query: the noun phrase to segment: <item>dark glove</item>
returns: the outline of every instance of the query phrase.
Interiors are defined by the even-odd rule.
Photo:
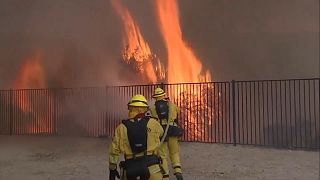
[[[120,175],[118,171],[116,170],[118,169],[111,170],[110,168],[109,176],[109,180],[116,180],[116,177],[120,179]]]
[[[183,180],[183,177],[181,173],[175,173],[176,179],[179,180]]]

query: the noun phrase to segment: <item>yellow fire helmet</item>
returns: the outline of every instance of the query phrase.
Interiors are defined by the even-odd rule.
[[[131,100],[129,101],[128,106],[137,107],[149,107],[148,103],[146,99],[143,95],[139,94],[138,94],[134,96],[133,96]]]
[[[156,88],[152,97],[155,98],[165,96],[166,94],[163,89],[162,89],[158,87],[159,88]]]

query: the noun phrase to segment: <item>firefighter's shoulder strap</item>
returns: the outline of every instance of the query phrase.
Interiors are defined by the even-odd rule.
[[[168,101],[167,100],[168,112],[167,123],[163,136],[162,135],[161,141],[159,147],[162,145],[165,140],[168,133],[169,128],[170,124],[170,120],[171,116],[170,116],[172,112],[171,113],[172,109],[172,106],[170,102]]]
[[[167,123],[164,133],[161,139],[159,147],[160,146],[161,146],[165,140],[168,133],[169,127],[170,126],[169,123]]]

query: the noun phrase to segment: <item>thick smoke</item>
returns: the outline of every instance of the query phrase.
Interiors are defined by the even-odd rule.
[[[234,0],[228,1],[220,0],[216,1],[204,0],[195,4],[192,0],[185,0],[180,3],[181,14],[183,25],[184,34],[186,39],[208,66],[212,67],[213,78],[219,80],[242,79],[265,79],[302,78],[319,77],[320,66],[319,61],[319,0],[270,0],[266,1],[246,0],[240,1]]]
[[[46,78],[50,87],[68,87],[89,86],[104,85],[117,82],[117,60],[121,47],[121,27],[114,12],[108,1],[90,1],[82,0],[70,1],[58,0],[38,1],[34,0],[22,2],[18,0],[0,1],[0,40],[0,46],[1,78],[0,87],[8,87],[12,82],[23,60],[32,55],[33,49],[41,49],[44,55],[43,60],[46,73]]]
[[[179,0],[181,22],[184,38],[207,67],[211,70],[214,80],[290,78],[298,78],[319,77],[319,0],[270,0],[266,1],[246,0],[242,1],[206,0],[199,1],[189,0]],[[50,87],[60,87],[101,86],[109,84],[126,84],[134,81],[130,75],[123,76],[123,72],[129,73],[130,67],[126,67],[120,62],[122,46],[122,36],[123,30],[121,19],[117,16],[108,0],[30,0],[26,1],[14,0],[1,0],[0,8],[0,88],[10,88],[23,60],[32,55],[33,49],[42,49],[44,56],[44,68],[47,73],[46,78]],[[143,34],[153,50],[166,65],[167,53],[159,29],[153,1],[145,0],[135,1],[123,0],[130,10],[140,26]]]

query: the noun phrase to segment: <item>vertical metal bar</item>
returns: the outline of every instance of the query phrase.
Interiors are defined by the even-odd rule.
[[[190,130],[189,123],[189,109],[190,111],[189,106],[190,102],[188,96],[190,90],[190,86],[189,84],[185,84],[186,90],[185,88],[185,93],[183,95],[183,104],[186,116],[185,114],[184,117],[184,121],[186,122],[184,122],[186,126],[185,131],[186,129],[185,136],[185,140],[188,141],[189,141],[189,134]]]
[[[32,118],[32,117],[29,116],[40,116],[39,113],[38,111],[37,113],[37,105],[39,102],[38,97],[39,99],[39,93],[37,93],[36,99],[35,100],[28,96],[28,91],[31,91],[35,89],[32,89],[28,90],[22,90],[22,99],[27,106],[26,107],[27,110],[21,114],[24,122],[23,121],[23,126],[26,130],[26,132],[29,136],[30,135],[34,133],[30,132],[30,128],[26,122],[25,124],[25,120],[28,120]],[[40,122],[38,122],[37,124],[38,128],[40,126]],[[38,91],[36,89],[35,91],[38,92]],[[27,101],[29,103],[26,103]]]
[[[279,142],[277,141],[279,141],[278,130],[278,90],[277,86],[278,84],[276,80],[275,83],[275,114],[274,125],[276,133],[276,144],[277,148],[279,146]]]
[[[210,115],[209,115],[211,119],[211,123],[209,127],[209,131],[210,137],[209,135],[210,141],[212,144],[214,141],[214,129],[213,131],[215,120],[214,113],[215,109],[214,104],[214,88],[215,84],[216,83],[212,82],[210,88],[210,109],[211,107]]]
[[[275,145],[274,136],[274,122],[273,124],[274,120],[274,118],[273,114],[274,116],[273,108],[274,110],[273,105],[273,81],[271,81],[271,123],[272,137],[272,143],[273,147]]]
[[[51,128],[50,123],[49,111],[48,110],[50,107],[50,102],[48,98],[48,89],[45,89],[41,91],[44,91],[45,97],[44,95],[45,105],[45,113],[46,111],[45,115],[46,123],[43,125],[41,126],[44,126],[45,130],[44,133],[48,134],[49,133]]]
[[[56,96],[58,95],[56,91],[58,89],[53,88],[55,89],[52,89],[51,97],[52,103],[52,125],[53,129],[52,130],[52,134],[57,135],[57,117],[58,119],[57,112],[57,98]]]
[[[299,109],[299,118],[300,116],[299,121],[299,125],[300,123],[299,130],[300,132],[299,137],[300,135],[299,139],[300,137],[300,143],[299,147],[300,147],[304,146],[302,144],[302,121],[301,117],[302,119],[301,104],[301,82],[302,81],[298,80],[298,87],[299,85],[298,94],[298,98],[299,96],[298,101],[299,99],[298,103],[299,107],[298,105]]]
[[[0,119],[3,119],[1,120],[3,121],[0,120],[0,135],[8,133],[6,132],[7,130],[7,122],[8,120],[6,116],[7,114],[7,110],[6,95],[6,91],[2,91],[0,90],[0,107],[1,107],[2,107],[2,112],[4,113],[0,113]],[[2,105],[2,103],[4,103],[3,106],[1,106]]]
[[[20,118],[18,119],[19,121],[19,134],[22,135],[23,135],[23,131],[25,124],[24,126],[25,116],[26,118],[25,113],[26,115],[25,109],[21,112],[20,113]],[[23,89],[25,90],[21,90],[21,94],[20,99],[21,97],[21,102],[27,98],[25,98],[26,96],[26,91],[28,90]]]
[[[287,102],[288,104],[287,97],[287,81],[288,80],[284,81],[284,110],[285,108],[284,112],[285,126],[286,133],[285,131],[285,146],[288,147],[289,147],[288,138],[288,130],[290,126],[288,126],[287,110]]]
[[[18,133],[18,125],[16,120],[18,115],[18,108],[17,108],[19,105],[19,103],[18,90],[14,90],[13,93],[14,91],[14,103],[16,103],[12,106],[14,107],[16,106],[16,108],[14,108],[12,115],[13,119],[13,132],[16,136]]]
[[[224,133],[225,131],[224,142],[225,143],[227,143],[228,135],[228,130],[227,132],[228,127],[227,118],[226,119],[227,106],[226,102],[227,100],[226,96],[227,88],[226,83],[223,83],[224,87],[223,96],[224,100],[223,102],[224,108],[222,112],[223,122],[225,128]]]
[[[5,91],[0,90],[0,107],[3,107],[1,108],[0,108],[0,112],[3,112],[1,113],[0,114],[0,135],[5,134],[6,121],[7,121],[6,117],[2,117],[6,115],[6,106],[1,104],[4,102],[2,101],[6,101],[2,99],[4,99],[3,95]]]
[[[106,87],[106,100],[105,100],[107,112],[106,111],[107,115],[107,119],[106,126],[107,134],[110,136],[112,136],[111,129],[111,115],[110,110],[111,112],[110,102],[113,102],[108,99],[112,98],[110,96],[111,87]]]
[[[13,126],[14,130],[14,134],[17,135],[19,134],[19,126],[18,122],[20,110],[20,101],[19,90],[15,90],[15,102],[16,106],[15,104],[16,108],[14,109],[13,118],[14,116],[13,122],[14,122]]]
[[[243,129],[245,129],[244,125],[245,127],[244,122],[244,103],[245,105],[244,101],[245,97],[244,99],[244,95],[246,92],[244,91],[245,87],[244,89],[244,84],[245,83],[241,82],[241,104],[242,102],[241,107],[242,107],[241,110],[241,126],[242,130],[241,128],[242,132],[241,131],[242,135],[242,142],[240,143],[244,144],[245,140],[245,130]]]
[[[0,113],[0,135],[5,134],[6,121],[7,121],[6,117],[2,117],[6,115],[6,106],[4,105],[2,106],[3,101],[1,101],[5,98],[3,96],[3,92],[4,92],[6,91],[1,91],[0,89],[0,107],[3,107],[1,108],[3,109],[0,108],[0,111],[4,113]]]
[[[298,137],[297,122],[297,112],[296,107],[297,109],[296,104],[296,82],[294,79],[294,93],[293,91],[294,95],[293,97],[294,99],[294,115],[295,119],[294,117],[295,121],[294,119],[295,123],[295,137],[296,143],[295,145],[297,148],[298,144]]]
[[[249,144],[249,130],[248,123],[249,125],[248,119],[249,119],[248,115],[249,117],[249,112],[247,112],[251,109],[248,108],[248,82],[246,82],[245,85],[245,96],[246,94],[245,99],[245,105],[246,109],[245,111],[245,115],[246,119],[245,117],[246,127],[246,144]]]
[[[217,99],[216,100],[216,95],[217,83],[215,83],[214,86],[213,94],[214,96],[213,101],[214,99],[214,108],[215,106],[214,111],[214,141],[216,144],[217,140],[217,123],[218,119],[217,115],[218,111],[217,113],[218,110],[216,101]]]
[[[309,117],[309,132],[310,130],[309,134],[310,142],[310,146],[311,148],[313,144],[312,131],[312,124],[311,109],[311,88],[310,81],[312,80],[308,80],[308,97],[309,107],[308,105],[309,109],[308,107],[309,113],[308,111]]]
[[[203,126],[202,127],[203,136],[202,137],[202,142],[206,142],[206,134],[208,119],[206,117],[206,113],[208,109],[208,103],[206,102],[208,98],[208,94],[205,88],[205,85],[209,85],[205,82],[201,84],[203,84],[203,85],[201,89],[201,92],[202,94],[200,98],[201,98],[201,101],[203,101],[203,105],[202,110],[203,108],[202,116],[203,120],[202,121]]]
[[[21,106],[20,97],[20,91],[18,90],[16,90],[16,100],[17,108],[15,109],[14,118],[14,123],[15,135],[19,135],[19,124],[20,126],[19,122],[21,111],[20,113],[21,109],[20,111]]]
[[[232,91],[232,109],[233,119],[232,117],[233,121],[233,144],[235,147],[237,143],[236,138],[236,118],[235,107],[236,109],[235,104],[235,80],[233,80],[231,81],[232,87],[231,85]],[[239,92],[239,87],[238,89],[238,94]],[[239,94],[238,97],[239,99]]]
[[[86,132],[85,136],[89,137],[92,136],[93,132],[92,131],[92,124],[93,126],[96,119],[96,117],[91,113],[93,112],[88,112],[90,117],[92,114],[93,116],[91,117],[92,119],[92,121],[89,125],[89,121],[88,123],[87,118],[83,118],[82,120],[82,124],[85,128],[85,134]],[[90,87],[88,88],[83,88],[83,89],[81,88],[79,93],[81,94],[79,95],[83,95],[84,93],[83,100],[81,103],[85,101],[88,101],[91,97],[91,90],[92,88]]]
[[[20,123],[22,123],[21,119],[22,120],[24,113],[23,109],[21,110],[20,108],[19,117],[17,118],[18,128],[18,134],[21,135],[22,124]],[[19,90],[19,103],[21,107],[22,103],[26,103],[25,102],[23,98],[24,94],[23,95],[24,91],[23,93],[24,90]]]
[[[249,102],[249,106],[248,110],[249,114],[248,112],[249,118],[249,123],[248,121],[250,132],[250,143],[248,144],[252,144],[253,134],[253,130],[254,124],[253,126],[252,111],[252,82],[248,82],[249,86],[249,97],[248,95]]]
[[[317,113],[316,106],[316,80],[313,80],[313,110],[314,124],[314,128],[315,142],[316,142],[315,145],[316,149],[319,144],[317,129],[317,117],[316,113],[317,115],[316,111]],[[320,99],[320,95],[319,93],[319,97]],[[319,104],[320,106],[320,102],[319,100]],[[320,108],[319,111],[317,112],[320,112]],[[320,89],[320,84],[319,86]],[[319,82],[320,83],[320,79]]]
[[[54,122],[53,127],[54,127],[53,131],[54,129],[54,134],[59,135],[58,127],[60,126],[58,126],[59,120],[59,107],[58,109],[60,96],[60,91],[64,90],[63,89],[59,89],[55,88],[53,90],[53,106],[54,104],[53,108],[54,116],[53,120],[54,118],[53,124]]]
[[[279,81],[279,98],[280,114],[280,135],[281,143],[281,147],[283,147],[285,143],[283,139],[283,137],[286,137],[282,134],[284,133],[283,125],[283,121],[282,117],[283,113],[283,107],[282,98],[283,100],[282,95],[282,81]],[[286,103],[285,101],[284,105]]]
[[[34,126],[32,134],[37,134],[38,132],[38,127],[37,114],[33,113],[31,113],[31,117],[29,117],[33,120],[31,120],[34,124]],[[29,100],[33,102],[35,102],[37,99],[38,94],[36,89],[32,89],[31,91],[33,91],[34,95],[35,96],[32,96]],[[32,108],[30,104],[29,104],[27,108],[28,108],[29,111],[31,111],[31,107]]]
[[[45,89],[46,94],[45,98],[47,102],[46,105],[47,103],[46,107],[46,111],[47,121],[47,125],[44,126],[47,126],[46,129],[47,127],[46,134],[52,135],[50,134],[51,130],[51,127],[52,129],[50,121],[51,117],[49,116],[51,116],[50,111],[51,106],[51,102],[49,98],[49,90],[51,89]]]
[[[270,145],[270,140],[272,143],[271,138],[272,140],[272,134],[270,138],[270,128],[269,130],[270,124],[270,119],[269,104],[269,83],[270,82],[266,81],[266,87],[267,85],[266,92],[266,108],[267,122],[267,126],[268,130],[267,128],[268,136],[267,135],[268,139],[268,145]]]
[[[282,146],[283,147],[285,143],[285,140],[284,142],[283,137],[286,137],[283,135],[284,131],[283,127],[282,124],[283,126],[282,122],[283,124],[282,119],[282,114],[283,116],[282,111],[283,107],[282,100],[283,99],[282,94],[282,81],[279,81],[279,98],[280,114],[280,135],[279,140],[281,140],[280,142],[280,146]]]
[[[204,119],[207,119],[207,122],[205,130],[206,135],[205,137],[205,141],[208,142],[209,142],[209,126],[212,122],[211,123],[212,118],[210,117],[209,116],[209,108],[213,108],[209,106],[209,83],[206,83],[207,87],[206,85],[206,111],[207,109],[206,113],[205,117],[207,117]]]
[[[257,102],[256,95],[256,81],[254,81],[253,84],[253,99],[254,97],[253,105],[254,109],[253,107],[254,119],[255,124],[254,129],[254,144],[257,145],[257,130],[259,126],[260,125],[257,121],[257,111],[256,107],[257,109],[256,100]],[[260,111],[260,109],[257,110]],[[259,94],[257,95],[259,96]],[[257,98],[259,99],[259,97]],[[257,126],[258,123],[258,127]],[[259,104],[258,105],[259,107]]]
[[[240,89],[240,87],[241,83],[239,81],[237,84],[237,104],[236,104],[238,108],[237,107],[238,111],[237,116],[235,116],[239,118],[237,120],[238,124],[238,125],[234,127],[238,127],[238,133],[239,143],[241,139],[241,136],[240,131],[241,133],[240,124],[240,118],[241,117],[241,120],[242,118],[242,113],[241,115],[241,116],[240,115],[240,91],[242,89],[242,85]],[[232,89],[231,92],[232,94]],[[236,105],[231,105],[234,106]],[[242,109],[241,111],[242,112]]]
[[[195,98],[196,102],[196,110],[197,108],[196,115],[196,125],[195,123],[196,131],[196,141],[199,141],[199,136],[200,138],[202,133],[200,128],[199,125],[200,127],[199,118],[200,120],[201,121],[200,117],[201,119],[200,113],[201,115],[201,101],[199,100],[200,98],[199,99],[200,94],[199,89],[200,91],[199,87],[199,84],[195,84],[196,86],[196,91],[195,95],[196,94]],[[200,137],[199,135],[200,133]]]
[[[261,132],[263,136],[263,145],[266,145],[266,141],[265,128],[265,94],[264,87],[264,83],[262,80],[261,84],[261,88],[262,100],[262,132]]]
[[[314,82],[314,88],[314,103],[313,101],[314,105],[314,115],[315,123],[314,127],[315,133],[315,139],[317,143],[316,146],[318,148],[320,148],[319,135],[319,130],[318,132],[317,128],[319,125],[317,127],[317,114],[316,111],[317,113],[316,106],[316,80],[312,81]],[[320,92],[319,94],[320,86],[320,79],[317,80],[318,82],[318,99],[319,97],[318,102],[319,102],[318,107],[319,108],[318,111],[318,115],[320,115]],[[318,117],[319,118],[318,121],[320,118],[320,117]]]
[[[261,134],[261,119],[262,121],[261,114],[261,103],[260,99],[261,95],[260,90],[260,83],[258,80],[257,84],[257,88],[258,100],[257,99],[258,103],[257,101],[258,107],[257,106],[258,110],[258,123],[259,121],[258,125],[259,123],[258,128],[258,133],[259,145],[262,145]]]
[[[65,109],[61,106],[63,105],[62,101],[63,103],[63,98],[66,92],[66,89],[60,89],[58,94],[57,111],[57,115],[58,119],[57,120],[57,131],[58,135],[62,135],[62,127],[61,129],[63,122],[63,117],[60,115],[62,115],[62,111],[64,111],[61,109]]]
[[[186,141],[188,140],[188,109],[186,105],[186,101],[187,101],[185,94],[186,92],[187,94],[187,88],[186,90],[185,86],[188,86],[184,84],[182,85],[183,89],[183,93],[179,95],[181,100],[181,103],[180,108],[181,108],[180,112],[180,116],[181,122],[183,125],[183,127],[185,131],[183,140]]]
[[[42,131],[41,125],[43,122],[41,121],[43,121],[41,117],[41,114],[37,112],[37,105],[40,101],[41,103],[42,98],[41,100],[41,90],[39,89],[36,90],[37,94],[36,101],[34,101],[33,105],[34,113],[38,115],[38,126],[39,130],[38,132],[39,134],[43,132]]]
[[[9,114],[10,120],[10,135],[13,135],[13,91],[11,88],[10,91],[8,92],[10,92],[9,96],[10,98],[9,103],[10,101],[10,107],[9,105],[10,109],[10,116]]]
[[[55,111],[54,118],[54,127],[55,133],[56,135],[60,135],[59,132],[59,125],[60,115],[59,111],[61,91],[63,91],[63,89],[60,89],[54,88],[54,113]]]
[[[41,117],[39,113],[35,113],[35,111],[34,113],[37,117],[37,134],[41,133]],[[35,104],[40,102],[41,98],[39,97],[41,96],[40,91],[39,89],[34,90],[36,91],[37,95],[35,99],[36,100],[31,102],[35,102]],[[35,108],[36,108],[34,104],[31,104],[31,108],[33,109],[34,112]]]
[[[219,144],[221,142],[220,131],[220,99],[219,95],[220,91],[220,83],[217,83],[217,87],[218,85],[217,90],[217,110],[218,108],[217,113],[217,123],[218,121],[217,128],[218,140]]]
[[[36,96],[32,98],[34,98],[34,99],[27,97],[27,93],[25,92],[28,90],[22,90],[22,95],[23,101],[25,101],[29,102],[27,107],[26,107],[29,114],[31,112],[31,116],[33,117],[30,117],[30,114],[29,117],[30,118],[37,117],[36,125],[37,129],[37,133],[41,132],[39,130],[40,122],[38,120],[39,114],[34,111],[36,111],[35,108],[36,110],[36,105],[38,102],[39,95],[38,90],[34,89],[30,90],[36,92]],[[28,133],[30,134],[35,134],[33,133],[34,132],[30,133],[28,129]],[[25,113],[22,114],[23,118],[25,117],[23,116]]]
[[[229,137],[228,142],[231,143],[231,102],[232,104],[231,97],[231,89],[230,91],[231,87],[231,83],[228,82],[227,85],[228,91],[227,89],[228,93],[228,100],[226,102],[228,106],[228,122],[229,126],[228,127],[228,131]],[[236,127],[234,125],[233,129],[234,127],[233,131],[233,135],[232,137],[236,136],[235,135],[235,131],[234,133]],[[233,102],[235,105],[235,101]],[[235,98],[233,99],[234,101],[235,99]],[[234,110],[233,110],[234,112],[236,111]]]
[[[191,108],[191,115],[194,122],[192,122],[193,136],[193,141],[197,140],[196,139],[196,129],[195,122],[196,124],[195,119],[193,111],[194,112]],[[195,91],[194,84],[192,84],[192,94],[191,99],[192,97],[192,103],[193,101],[192,105],[197,105],[196,100],[193,95],[194,95]]]
[[[304,148],[308,147],[307,131],[307,117],[306,110],[307,112],[306,105],[306,80],[304,80],[303,83],[303,102],[304,110],[303,108],[304,114],[304,127],[303,125],[305,133],[304,136],[305,142],[303,147],[306,147]]]
[[[51,117],[50,119],[50,114],[51,102],[49,98],[49,90],[51,90],[47,88],[46,90],[45,88],[45,94],[46,94],[45,98],[46,102],[46,108],[47,124],[45,125],[47,129],[45,132],[46,134],[51,135],[50,133],[51,131],[51,127],[52,129],[50,121]]]
[[[288,88],[289,105],[289,118],[288,116],[289,120],[289,122],[290,126],[289,124],[290,130],[290,139],[289,137],[290,141],[290,146],[293,146],[293,134],[292,119],[292,104],[291,99],[292,101],[291,92],[291,88],[292,90],[291,86],[291,82],[289,79],[289,83],[288,81],[289,85],[288,86],[289,90]]]
[[[51,133],[52,135],[56,135],[56,116],[57,118],[56,113],[57,113],[56,110],[56,98],[57,92],[56,94],[56,89],[51,89],[50,93],[51,107],[51,120],[52,128]]]

